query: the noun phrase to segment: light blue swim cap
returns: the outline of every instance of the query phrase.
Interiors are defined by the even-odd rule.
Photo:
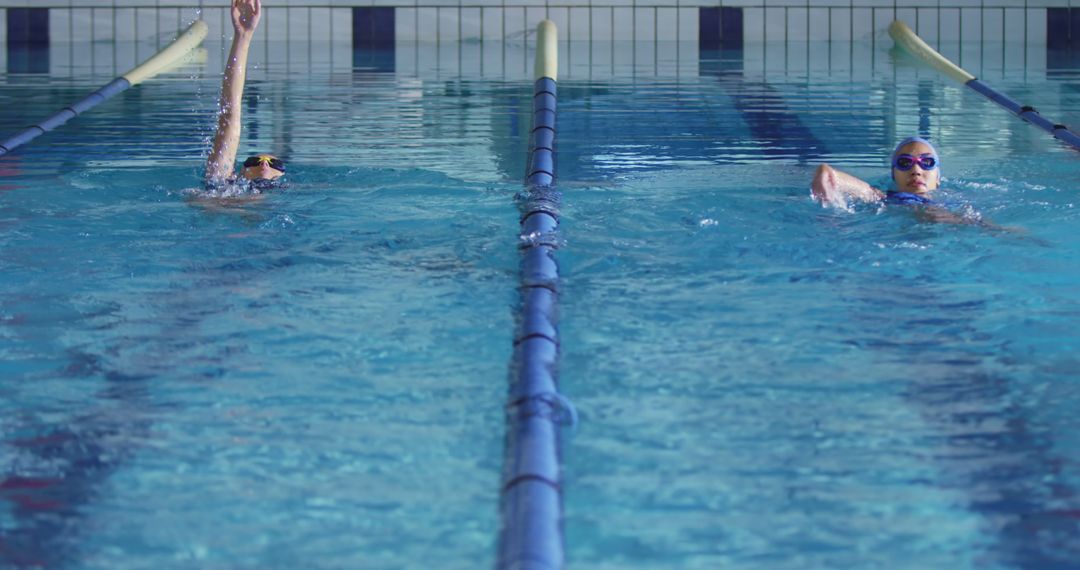
[[[908,144],[915,142],[921,143],[929,147],[934,158],[937,162],[939,170],[940,171],[941,160],[933,144],[921,137],[913,136],[904,139],[896,145],[890,159],[890,168],[892,167],[892,163],[901,148]]]

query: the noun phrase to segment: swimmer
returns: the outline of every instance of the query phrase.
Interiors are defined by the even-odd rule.
[[[221,94],[217,129],[207,163],[205,178],[208,186],[219,186],[237,182],[234,168],[241,132],[241,109],[249,47],[261,15],[261,0],[232,0],[231,14],[234,30],[234,36],[225,71]],[[251,187],[257,191],[275,186],[275,181],[285,174],[285,162],[272,154],[261,154],[248,157],[243,163],[239,178],[250,182]]]
[[[933,145],[922,137],[910,137],[901,141],[894,150],[891,157],[891,176],[896,189],[883,191],[856,177],[833,168],[825,163],[818,167],[811,185],[812,197],[826,206],[847,208],[849,198],[861,202],[923,206],[917,209],[917,215],[924,220],[942,223],[975,224],[996,228],[993,224],[955,214],[935,203],[934,194],[939,188],[941,179],[939,155]]]
[[[927,140],[917,137],[910,137],[900,142],[893,152],[891,160],[891,176],[897,190],[883,191],[854,176],[835,169],[826,163],[818,167],[811,185],[812,196],[824,205],[846,207],[848,197],[858,201],[912,204],[933,204],[932,195],[940,186],[939,156],[936,150]]]

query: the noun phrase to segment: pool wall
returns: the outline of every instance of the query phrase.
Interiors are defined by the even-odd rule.
[[[928,41],[1015,41],[1059,47],[1080,42],[1080,8],[1070,0],[814,0],[435,0],[266,0],[261,36],[294,40],[358,42],[493,40],[526,36],[537,21],[548,17],[564,32],[561,41],[622,39],[645,41],[695,40],[707,44],[742,41],[842,41],[866,38],[885,29],[893,19],[902,19]],[[5,43],[37,42],[159,40],[172,35],[198,14],[210,25],[211,35],[230,35],[227,2],[139,0],[0,0],[0,39]]]
[[[357,68],[416,73],[432,64],[447,75],[474,73],[516,80],[530,77],[528,52],[535,41],[528,29],[546,17],[562,29],[565,76],[603,76],[626,64],[653,75],[698,75],[700,62],[716,49],[740,50],[744,68],[808,68],[821,64],[842,69],[874,68],[881,53],[872,44],[889,41],[885,30],[894,17],[903,20],[928,42],[978,75],[982,66],[1045,68],[1048,51],[1080,45],[1080,6],[1070,7],[1067,0],[931,1],[836,0],[812,3],[789,0],[740,1],[646,0],[548,1],[528,0],[418,0],[407,5],[400,0],[267,0],[263,24],[257,33],[252,62],[263,66]],[[0,0],[0,72],[64,74],[64,69],[115,74],[134,65],[167,44],[196,17],[209,24],[208,48],[224,51],[232,34],[225,2],[178,3],[146,0],[58,0],[51,2]],[[993,46],[960,54],[959,45]],[[870,50],[850,50],[851,42],[867,42]],[[209,57],[210,72],[219,57]]]

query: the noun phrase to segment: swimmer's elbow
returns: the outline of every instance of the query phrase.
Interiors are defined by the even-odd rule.
[[[229,178],[229,172],[225,170],[219,161],[208,161],[204,177],[204,181],[208,183],[223,182]]]
[[[811,185],[812,196],[817,200],[824,202],[832,202],[833,195],[837,189],[835,170],[827,164],[822,163],[816,170]]]

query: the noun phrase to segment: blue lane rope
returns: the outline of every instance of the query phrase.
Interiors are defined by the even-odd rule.
[[[1080,151],[1080,137],[1064,125],[1054,123],[1040,115],[1033,107],[1023,105],[987,85],[943,56],[927,44],[902,21],[894,20],[888,29],[892,39],[909,53],[935,69],[959,82],[1015,115],[1047,132],[1056,138]]]
[[[55,129],[77,116],[91,109],[112,97],[136,85],[177,64],[203,41],[208,31],[207,25],[200,20],[196,20],[169,45],[134,68],[78,101],[64,108],[45,119],[24,129],[0,142],[0,157],[45,133]]]
[[[96,91],[69,106],[64,108],[36,124],[32,125],[0,142],[0,156],[7,154],[16,148],[31,141],[35,138],[64,124],[71,119],[112,97],[128,89],[131,85],[129,81],[122,77],[118,77]]]
[[[521,221],[521,280],[522,304],[515,341],[512,384],[507,407],[507,435],[501,497],[501,526],[497,568],[518,570],[558,570],[564,565],[561,472],[560,432],[562,424],[576,425],[577,415],[569,401],[558,393],[557,370],[559,351],[557,303],[559,286],[559,274],[554,254],[558,244],[557,234],[560,196],[554,187],[555,170],[554,156],[557,84],[554,77],[537,78],[534,86],[533,123]]]
[[[966,86],[979,93],[1020,118],[1040,128],[1074,148],[1080,150],[1080,137],[1063,124],[1056,124],[1042,116],[1033,107],[1022,105],[1014,100],[990,87],[978,79],[971,79],[965,83]]]

